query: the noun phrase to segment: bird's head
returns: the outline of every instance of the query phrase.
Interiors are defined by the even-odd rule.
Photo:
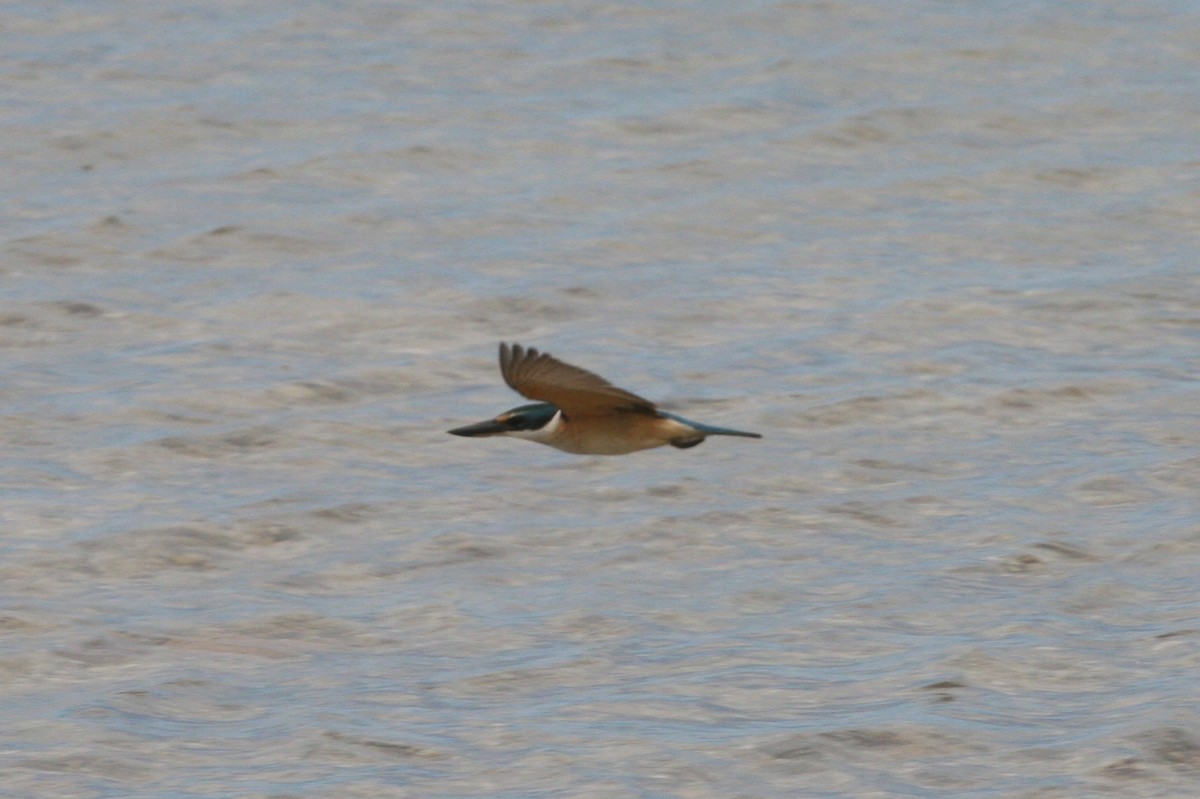
[[[497,435],[518,435],[540,430],[550,423],[558,411],[557,407],[548,403],[537,403],[517,407],[502,413],[493,419],[453,429],[447,432],[455,435],[467,437],[483,437]]]

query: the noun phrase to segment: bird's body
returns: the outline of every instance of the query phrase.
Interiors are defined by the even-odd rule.
[[[593,455],[619,455],[669,444],[678,448],[698,446],[709,434],[761,438],[759,434],[705,425],[659,410],[652,402],[612,385],[597,375],[520,345],[500,344],[501,372],[509,386],[528,398],[543,401],[512,409],[491,420],[451,430],[452,434],[471,437],[505,435],[542,443],[570,453]]]

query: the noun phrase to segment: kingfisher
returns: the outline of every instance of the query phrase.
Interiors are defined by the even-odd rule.
[[[761,434],[705,425],[658,409],[654,403],[612,384],[594,373],[566,363],[536,349],[501,343],[499,349],[500,371],[507,385],[526,398],[540,401],[511,409],[490,420],[449,430],[450,434],[468,437],[504,435],[542,443],[570,453],[586,455],[618,455],[666,445],[684,449],[699,445],[710,435],[762,438]]]

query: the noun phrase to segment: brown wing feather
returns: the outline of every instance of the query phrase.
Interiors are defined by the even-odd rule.
[[[501,373],[509,386],[525,397],[554,404],[568,417],[592,416],[623,412],[656,413],[656,406],[646,399],[614,386],[596,374],[565,363],[536,349],[501,343],[499,352]]]

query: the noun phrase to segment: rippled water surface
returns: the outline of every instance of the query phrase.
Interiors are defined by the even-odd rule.
[[[1200,111],[1200,12],[1185,2],[317,3],[139,2],[9,3],[2,31],[0,429],[0,773],[5,797],[161,797],[1193,797],[1200,782]],[[576,457],[521,441],[456,439],[443,432],[521,403],[499,380],[494,350],[501,339],[547,349],[691,418],[766,434],[615,458]]]

